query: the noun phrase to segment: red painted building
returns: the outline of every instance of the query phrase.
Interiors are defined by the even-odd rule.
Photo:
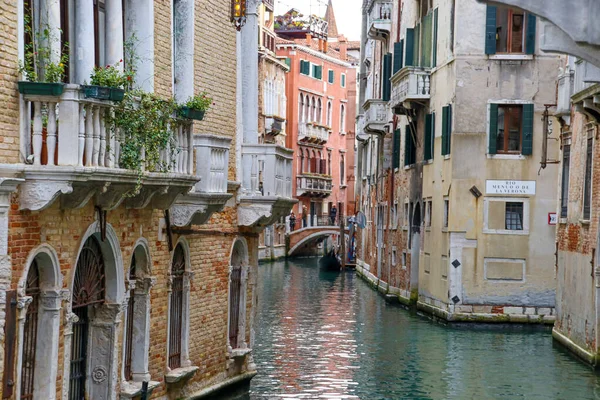
[[[326,34],[301,29],[287,29],[281,26],[275,30],[279,36],[276,47],[278,57],[285,57],[290,69],[286,83],[287,111],[287,128],[286,147],[294,150],[295,161],[293,169],[293,194],[300,201],[293,209],[298,218],[297,228],[302,226],[301,217],[304,206],[309,216],[305,224],[325,225],[330,223],[328,216],[333,205],[338,209],[337,216],[354,212],[353,172],[356,89],[356,70],[347,54],[346,40],[342,37],[335,38],[337,50],[328,44]],[[331,7],[328,16],[330,33],[335,24]]]

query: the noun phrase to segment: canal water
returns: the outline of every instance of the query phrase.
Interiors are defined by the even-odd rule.
[[[250,399],[555,399],[600,399],[600,379],[593,371],[554,345],[549,330],[521,327],[485,328],[443,326],[397,306],[391,305],[352,272],[336,273],[321,271],[315,257],[260,265],[258,303],[254,357],[259,373],[251,382]]]

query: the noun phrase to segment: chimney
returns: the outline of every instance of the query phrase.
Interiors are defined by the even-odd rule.
[[[310,48],[312,44],[312,34],[309,32],[307,32],[306,35],[306,46]]]
[[[340,59],[344,61],[348,60],[347,59],[347,40],[344,36],[340,36],[339,39],[339,47]]]
[[[324,40],[323,45],[323,53],[325,53],[325,55],[328,51],[328,44],[327,40]]]

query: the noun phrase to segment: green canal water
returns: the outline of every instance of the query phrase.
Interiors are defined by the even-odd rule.
[[[551,399],[600,399],[600,377],[591,370],[554,345],[549,331],[522,327],[481,328],[444,326],[388,303],[352,272],[333,273],[320,270],[315,257],[260,265],[258,303],[254,357],[259,373],[252,381],[249,397],[253,399]]]

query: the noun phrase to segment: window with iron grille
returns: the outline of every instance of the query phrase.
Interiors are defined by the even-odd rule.
[[[133,379],[132,370],[133,348],[133,331],[134,321],[135,299],[135,290],[131,288],[129,295],[126,326],[125,348],[124,375],[125,379],[129,381]],[[134,253],[129,271],[129,278],[130,282],[134,282],[136,279],[136,258]]]
[[[587,142],[586,154],[585,177],[584,188],[583,211],[583,219],[588,221],[591,217],[591,195],[592,181],[591,183],[592,175],[592,166],[593,158],[592,160],[593,150],[593,137],[588,137]]]
[[[169,340],[169,344],[168,365],[170,369],[181,368],[182,350],[184,291],[184,277],[186,261],[183,246],[178,244],[174,252],[171,275],[172,283],[170,299]]]
[[[568,214],[568,199],[569,185],[570,163],[570,145],[563,145],[562,173],[561,194],[561,218],[566,218]]]
[[[89,323],[88,306],[103,304],[105,300],[105,271],[103,258],[99,243],[95,237],[91,237],[86,240],[77,263],[72,296],[72,310],[79,320],[73,324],[73,332],[71,346],[69,400],[80,400],[86,398],[86,387],[88,355]]]
[[[239,266],[233,266],[231,272],[230,277],[229,310],[229,343],[232,349],[237,349],[239,344],[238,342],[239,332],[240,301],[241,297],[241,287],[242,289],[241,281],[242,267],[238,265]]]
[[[523,230],[523,202],[506,202],[505,209],[505,230]]]
[[[34,380],[36,357],[36,349],[38,329],[38,317],[40,294],[40,278],[38,264],[35,258],[28,271],[26,286],[26,296],[30,296],[32,300],[27,309],[23,333],[22,367],[21,370],[21,400],[28,400],[34,398]]]

